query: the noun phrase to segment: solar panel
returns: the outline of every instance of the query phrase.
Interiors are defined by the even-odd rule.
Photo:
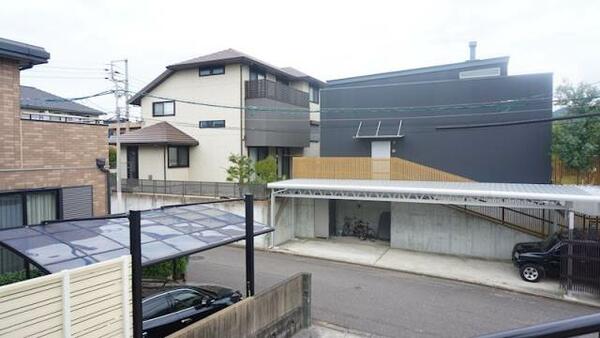
[[[51,273],[96,263],[129,254],[129,222],[126,216],[122,218],[114,218],[83,220],[68,220],[41,225],[8,229],[0,231],[0,243],[26,257],[35,264]],[[241,216],[205,205],[199,204],[141,211],[142,266],[148,265],[198,252],[244,239],[245,235],[245,218]],[[263,224],[254,222],[254,237],[274,230]]]

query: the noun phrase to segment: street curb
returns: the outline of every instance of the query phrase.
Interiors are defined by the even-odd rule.
[[[460,279],[451,277],[432,274],[428,274],[409,270],[396,269],[357,262],[307,255],[282,249],[268,248],[263,251],[290,255],[299,257],[303,257],[343,263],[368,267],[391,271],[407,273],[414,275],[421,276],[431,277],[440,279],[460,282],[475,285],[494,288],[496,289],[545,298],[583,305],[600,308],[600,301],[598,302],[591,301],[569,297],[550,294],[541,292],[537,293],[532,291],[515,289],[503,285],[499,285],[488,283],[484,283]]]

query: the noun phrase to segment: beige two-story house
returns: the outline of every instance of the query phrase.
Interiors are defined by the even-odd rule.
[[[257,161],[272,155],[277,159],[279,176],[290,177],[292,156],[319,156],[318,131],[319,90],[325,83],[291,67],[279,68],[236,50],[229,49],[167,66],[165,71],[131,98],[130,103],[141,107],[145,128],[122,135],[121,178],[225,182],[229,154],[244,154]]]

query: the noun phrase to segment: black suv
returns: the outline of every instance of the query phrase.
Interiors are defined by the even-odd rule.
[[[557,232],[542,241],[534,242],[519,243],[514,246],[512,253],[512,258],[513,262],[519,269],[520,275],[522,279],[528,282],[537,282],[547,275],[558,275],[560,271],[560,261],[561,247],[566,244],[562,241],[565,237],[562,234]]]
[[[216,312],[241,300],[242,296],[240,292],[235,290],[224,287],[212,285],[190,286],[182,285],[176,287],[160,290],[142,300],[143,316],[143,337],[164,337]]]

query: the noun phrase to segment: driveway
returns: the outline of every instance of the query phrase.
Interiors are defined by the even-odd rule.
[[[256,284],[257,292],[298,272],[312,272],[312,313],[313,319],[380,336],[397,337],[464,337],[597,312],[596,308],[540,297],[532,296],[481,286],[376,268],[271,252],[257,251],[255,256]],[[190,282],[226,284],[244,291],[244,248],[228,246],[212,250],[193,256],[190,261],[187,277]]]

